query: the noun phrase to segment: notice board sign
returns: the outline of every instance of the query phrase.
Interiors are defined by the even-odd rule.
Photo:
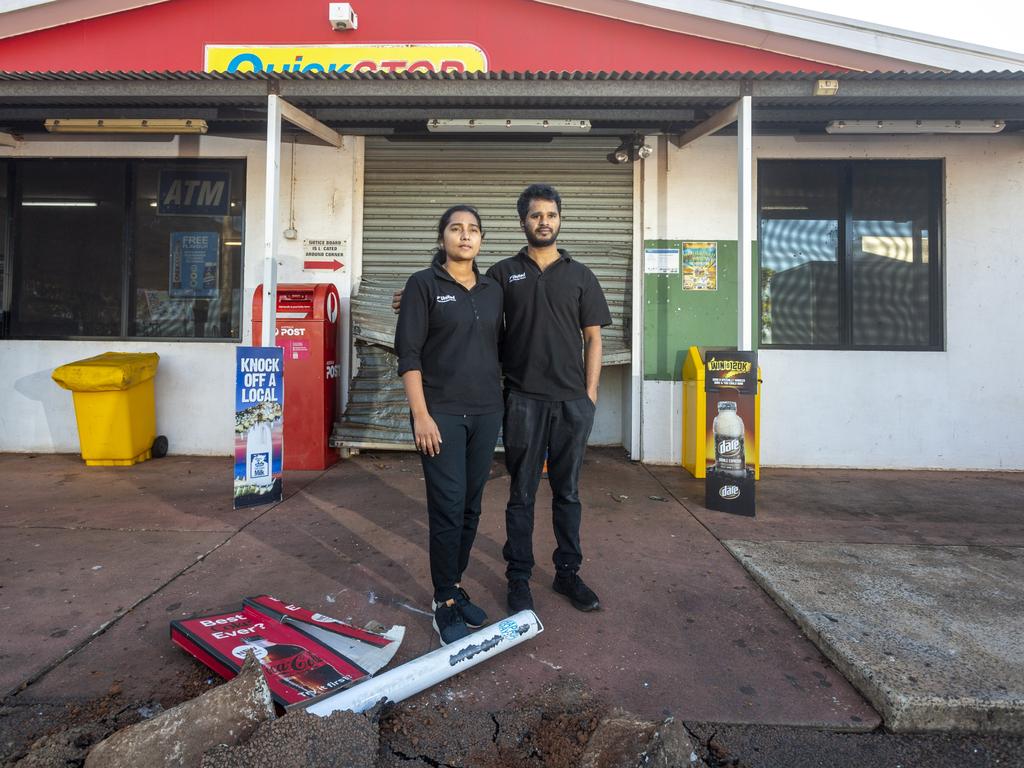
[[[282,499],[283,437],[283,406],[284,400],[283,349],[276,347],[238,347],[236,353],[236,400],[234,460],[234,509],[277,502]]]

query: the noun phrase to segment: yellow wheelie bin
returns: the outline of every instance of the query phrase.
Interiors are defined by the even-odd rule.
[[[82,457],[88,466],[127,466],[167,454],[167,438],[156,436],[154,384],[159,358],[156,353],[123,353],[109,352],[61,366],[54,370],[52,377],[60,386],[72,392],[74,403]]]

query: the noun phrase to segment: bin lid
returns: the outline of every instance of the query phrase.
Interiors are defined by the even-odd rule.
[[[158,353],[128,353],[108,352],[93,357],[66,364],[55,369],[52,374],[54,381],[65,389],[78,392],[91,392],[124,390],[153,378],[156,374],[159,358]]]

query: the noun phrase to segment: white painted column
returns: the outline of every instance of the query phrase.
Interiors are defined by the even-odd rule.
[[[644,268],[643,191],[646,160],[639,160],[633,164],[633,258],[632,275],[631,356],[629,394],[629,433],[628,437],[629,455],[633,461],[642,461],[641,429],[643,416],[642,390],[643,386],[644,302]],[[665,139],[658,137],[659,147]]]
[[[264,220],[265,225],[263,285],[262,330],[261,346],[272,347],[275,341],[278,232],[278,204],[280,188],[281,104],[280,97],[272,94],[268,96],[266,153],[266,186]]]
[[[753,319],[752,315],[753,303],[754,277],[752,273],[752,228],[751,224],[753,209],[752,180],[752,96],[741,96],[738,105],[737,123],[738,219],[737,235],[738,239],[738,329],[737,342],[739,351],[749,351],[753,349],[752,329]]]

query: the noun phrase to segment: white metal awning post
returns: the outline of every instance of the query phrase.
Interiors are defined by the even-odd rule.
[[[266,182],[262,325],[261,345],[267,347],[275,343],[278,234],[279,225],[278,206],[280,191],[280,165],[282,118],[335,147],[341,147],[343,142],[342,136],[329,127],[285,101],[278,95],[268,95],[266,158]]]
[[[753,350],[753,294],[754,278],[752,268],[752,231],[751,222],[753,209],[752,166],[752,96],[746,95],[680,136],[669,138],[675,146],[681,148],[704,136],[712,134],[733,123],[737,123],[737,285],[738,310],[737,315],[737,348],[742,351]]]
[[[738,242],[737,246],[738,262],[737,268],[738,288],[738,327],[737,342],[739,351],[749,351],[753,350],[752,327],[753,322],[752,309],[753,305],[752,240],[751,222],[753,206],[752,193],[752,97],[747,95],[741,97],[738,103],[737,126],[738,206]]]
[[[280,188],[281,116],[281,100],[278,95],[268,95],[266,157],[265,228],[264,251],[262,322],[261,346],[268,347],[273,346],[275,341],[278,231],[278,201]]]

